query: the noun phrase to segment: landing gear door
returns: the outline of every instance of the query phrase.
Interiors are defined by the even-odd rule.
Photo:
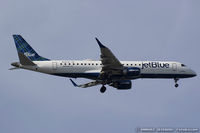
[[[57,62],[52,62],[52,68],[53,70],[57,70]]]
[[[172,69],[173,71],[177,71],[177,64],[175,63],[172,64]]]

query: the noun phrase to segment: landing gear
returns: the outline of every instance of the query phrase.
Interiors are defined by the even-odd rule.
[[[179,85],[180,84],[175,84],[176,89]]]
[[[106,87],[103,85],[100,90],[101,93],[104,93],[106,91]]]
[[[177,82],[179,79],[178,78],[174,78],[175,84],[176,89],[179,85]]]

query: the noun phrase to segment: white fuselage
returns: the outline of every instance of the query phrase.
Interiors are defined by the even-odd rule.
[[[81,77],[91,79],[97,79],[101,71],[102,67],[101,61],[81,60],[52,60],[50,61],[35,61],[33,62],[37,65],[35,66],[19,66],[22,68],[35,71],[44,73],[49,74],[66,77],[70,77],[77,78]],[[129,79],[144,78],[183,78],[192,77],[197,74],[192,70],[184,65],[178,62],[174,62],[156,61],[121,61],[121,65],[122,63],[124,67],[135,67],[140,68],[141,72],[140,76],[138,77],[133,77]],[[123,79],[127,79],[128,78],[122,76],[119,78]]]
[[[170,78],[174,79],[175,83],[175,87],[178,87],[177,81],[181,78],[187,78],[196,76],[196,73],[192,70],[184,65],[178,62],[158,61],[121,61],[114,55],[110,49],[105,46],[96,38],[95,38],[99,46],[100,50],[100,61],[84,60],[51,60],[47,58],[41,56],[25,41],[21,35],[13,35],[14,40],[17,51],[18,52],[19,62],[14,62],[10,64],[15,67],[10,69],[11,70],[20,68],[34,71],[53,75],[65,77],[80,78],[86,78],[95,80],[85,84],[77,85],[71,78],[70,80],[75,87],[79,87],[84,88],[90,87],[102,84],[100,91],[103,94],[106,90],[105,84],[118,89],[129,89],[133,86],[130,80],[141,78]]]

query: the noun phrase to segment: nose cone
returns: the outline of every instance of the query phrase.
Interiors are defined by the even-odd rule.
[[[193,77],[197,76],[196,72],[192,70],[191,71],[191,77]]]

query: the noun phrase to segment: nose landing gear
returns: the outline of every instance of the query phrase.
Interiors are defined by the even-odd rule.
[[[100,90],[101,93],[104,93],[106,91],[106,87],[103,85]]]
[[[179,85],[180,84],[175,84],[176,89]]]
[[[179,79],[178,78],[174,78],[175,84],[176,89],[179,85],[177,82]]]

